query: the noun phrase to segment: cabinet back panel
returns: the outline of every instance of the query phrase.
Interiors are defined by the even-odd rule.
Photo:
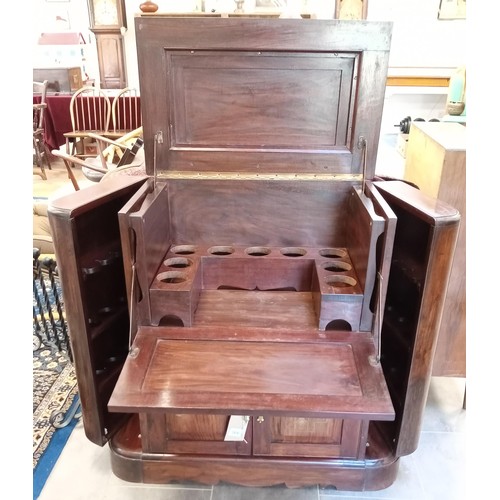
[[[176,244],[245,245],[299,246],[345,246],[345,233],[349,220],[348,194],[353,182],[324,181],[242,180],[231,179],[213,180],[169,180],[169,200],[171,219],[171,237]]]
[[[198,51],[194,52],[170,51],[166,55],[169,62],[170,87],[173,91],[171,148],[205,148],[267,150],[282,149],[303,150],[348,148],[349,121],[353,106],[350,97],[355,81],[352,76],[356,60],[356,54],[328,54],[298,53],[278,54],[271,52],[248,52],[244,54],[224,51]],[[317,99],[318,95],[325,96],[322,100]]]

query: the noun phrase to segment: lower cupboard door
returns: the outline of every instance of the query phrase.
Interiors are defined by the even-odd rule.
[[[140,419],[142,446],[144,452],[159,453],[186,454],[244,455],[250,455],[252,439],[252,426],[248,424],[243,441],[225,441],[230,415],[200,414],[150,413],[141,413]]]
[[[254,417],[254,447],[253,454],[264,456],[324,457],[331,458],[364,458],[368,421],[325,418],[307,418],[272,416]]]

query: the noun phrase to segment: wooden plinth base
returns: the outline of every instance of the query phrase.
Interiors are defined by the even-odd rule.
[[[154,454],[142,452],[138,420],[135,416],[113,438],[110,443],[112,469],[115,475],[124,481],[152,484],[164,484],[175,481],[192,481],[207,485],[213,485],[224,482],[246,486],[260,487],[283,484],[290,488],[314,485],[333,486],[339,490],[352,491],[380,490],[388,487],[395,481],[399,466],[399,459],[393,456],[377,433],[372,428],[366,460],[346,460],[287,458],[266,459],[250,457],[246,458],[236,457]]]

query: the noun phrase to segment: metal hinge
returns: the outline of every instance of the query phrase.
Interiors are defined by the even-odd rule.
[[[154,136],[153,151],[153,190],[157,189],[156,188],[157,176],[157,144],[163,144],[163,133],[161,130],[156,132]]]
[[[362,163],[362,192],[364,195],[365,191],[366,174],[367,164],[367,141],[365,137],[363,136],[359,136],[357,144],[358,149],[362,149],[362,158],[363,156]]]

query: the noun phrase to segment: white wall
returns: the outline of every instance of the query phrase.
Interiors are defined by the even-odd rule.
[[[135,17],[140,11],[139,6],[142,0],[125,0],[126,15],[127,21],[127,31],[124,36],[125,56],[127,71],[128,86],[136,88],[139,92],[139,79],[137,61],[136,41],[135,32]]]
[[[465,64],[466,29],[465,20],[442,21],[438,19],[439,0],[369,0],[368,20],[389,20],[394,21],[389,73],[395,75],[428,75],[449,76],[457,66]],[[388,87],[385,100],[381,135],[393,135],[398,133],[396,125],[406,116],[428,120],[432,118],[440,118],[445,114],[447,89],[411,88]],[[33,0],[35,25],[34,41],[35,45],[40,31],[55,31],[68,29],[63,23],[55,21],[55,15],[68,12],[70,21],[70,31],[82,31],[88,43],[85,47],[85,69],[90,78],[95,80],[98,87],[100,83],[95,42],[95,37],[89,28],[87,0],[70,0],[66,2],[48,2],[44,0]],[[127,30],[124,35],[125,53],[129,86],[139,88],[135,31],[135,18],[139,13],[140,0],[125,0],[127,23]],[[159,7],[159,12],[196,10],[200,10],[201,0],[155,0]],[[217,0],[216,4],[220,11],[228,11],[235,8],[233,0]],[[309,0],[309,5],[319,10],[326,0]],[[40,58],[40,50],[34,54]],[[333,0],[328,0],[329,5],[334,4]]]
[[[456,68],[466,64],[466,20],[438,20],[439,0],[368,0],[368,20],[394,21],[389,66],[389,75],[420,76],[451,76]],[[385,97],[377,164],[377,173],[398,177],[403,176],[404,158],[395,152],[399,130],[396,126],[406,116],[428,120],[435,118],[441,120],[446,113],[448,88],[412,87],[387,87]]]
[[[466,20],[438,20],[438,12],[440,0],[369,0],[368,7],[368,19],[394,21],[390,61],[390,67],[454,68],[465,64],[466,42]]]
[[[32,43],[33,67],[44,68],[80,66],[88,73],[93,73],[96,62],[96,56],[94,47],[89,45],[89,22],[87,4],[86,0],[71,0],[64,2],[48,2],[44,0],[32,0],[33,9],[32,13],[33,17]],[[80,32],[88,44],[67,46],[55,45],[37,45],[41,33],[53,33],[55,32]]]
[[[32,67],[58,67],[81,66],[83,79],[87,77],[95,81],[96,86],[100,86],[99,72],[95,36],[89,29],[90,24],[87,0],[48,1],[44,0],[32,0],[33,12],[33,25],[32,36],[33,54]],[[139,9],[140,0],[125,0],[128,30],[124,34],[126,64],[131,70],[130,85],[138,85],[137,62],[135,44],[134,15]],[[38,39],[41,33],[68,32],[81,32],[87,44],[78,46],[65,46],[37,45]],[[67,21],[57,20],[58,17]]]
[[[390,74],[414,74],[419,72],[449,76],[455,67],[465,64],[466,40],[466,20],[443,21],[437,17],[440,0],[368,0],[368,20],[389,20],[394,22],[390,61]],[[34,8],[35,29],[33,34],[35,46],[40,32],[45,31],[63,31],[67,28],[64,23],[55,20],[56,15],[69,16],[70,26],[69,31],[82,31],[88,43],[85,47],[85,69],[89,76],[99,85],[99,76],[94,36],[89,28],[87,0],[73,0],[54,2],[43,0],[32,0]],[[129,85],[138,87],[137,61],[134,18],[139,12],[140,0],[125,0],[128,29],[124,35],[125,51],[128,74]],[[200,10],[201,0],[156,0],[160,12],[177,11]],[[235,4],[232,0],[217,0],[220,10],[231,10]],[[312,8],[319,10],[321,3],[334,4],[334,0],[308,0]],[[34,66],[40,63],[40,50],[35,47],[34,54]],[[54,62],[63,66],[65,61]]]

